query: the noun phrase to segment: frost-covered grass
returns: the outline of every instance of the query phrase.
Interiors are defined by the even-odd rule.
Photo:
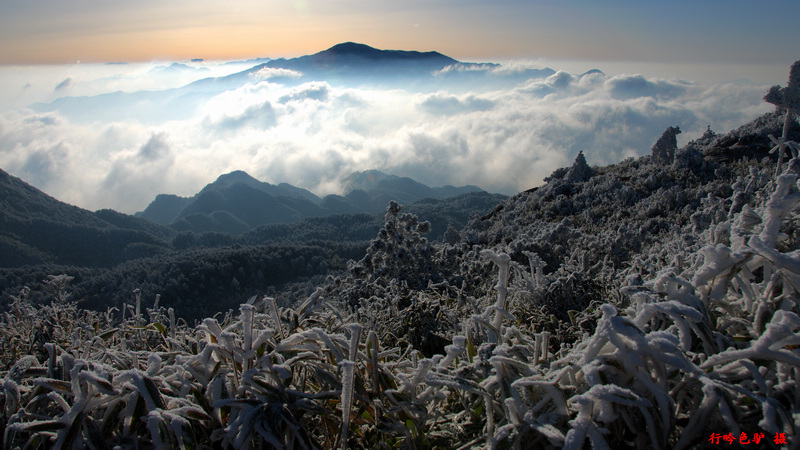
[[[707,445],[712,434],[784,436],[789,446],[800,446],[800,297],[799,160],[796,153],[776,178],[772,167],[756,162],[723,167],[710,164],[694,148],[688,148],[668,167],[646,158],[588,172],[582,163],[554,175],[545,187],[510,199],[497,211],[436,246],[422,236],[430,226],[390,204],[384,226],[361,261],[350,263],[348,276],[331,279],[295,308],[279,308],[271,297],[255,299],[223,317],[208,318],[193,327],[177,319],[170,308],[137,304],[103,312],[82,310],[63,295],[67,279],[53,277],[53,303],[35,308],[22,291],[0,323],[0,366],[4,367],[0,405],[4,447],[362,448],[692,448]],[[709,147],[722,138],[709,135],[699,145]]]

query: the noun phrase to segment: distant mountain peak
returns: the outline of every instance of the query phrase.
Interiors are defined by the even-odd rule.
[[[229,183],[242,182],[258,181],[253,177],[246,172],[242,170],[234,170],[234,171],[221,175],[217,178],[216,182],[225,182]]]
[[[369,53],[377,53],[382,51],[368,45],[354,42],[345,42],[332,46],[324,52],[335,53],[356,53],[360,54]]]
[[[344,42],[336,45],[324,51],[317,53],[320,56],[328,55],[345,56],[356,56],[368,59],[401,59],[405,60],[418,59],[441,59],[454,64],[459,62],[436,51],[423,52],[415,51],[393,50],[385,50],[377,49],[368,45],[354,42]]]
[[[279,59],[270,61],[261,66],[257,66],[249,71],[258,70],[263,67],[280,68],[295,70],[305,74],[322,70],[329,75],[355,74],[362,75],[366,73],[378,71],[387,76],[391,75],[396,76],[400,73],[429,73],[460,62],[454,59],[434,51],[426,52],[398,50],[382,50],[363,44],[352,42],[345,42],[314,54],[290,59]]]
[[[430,187],[407,177],[400,177],[372,169],[354,173],[344,178],[343,185],[347,194],[343,196],[327,196],[323,200],[308,190],[285,183],[274,185],[257,180],[242,170],[236,170],[219,176],[214,182],[207,185],[196,195],[186,198],[169,195],[160,195],[137,216],[164,225],[168,225],[179,231],[219,231],[237,234],[248,228],[266,224],[294,222],[303,218],[355,213],[379,213],[392,199],[408,205],[423,199],[443,199],[469,193],[483,192],[476,186],[454,186]],[[235,218],[235,230],[228,226]]]
[[[236,170],[229,173],[220,175],[215,181],[205,186],[200,192],[201,193],[211,190],[218,190],[228,188],[236,184],[244,184],[253,187],[269,185],[254,178],[244,171],[240,170]]]
[[[361,184],[365,183],[372,184],[388,179],[398,179],[399,176],[387,174],[376,169],[369,169],[367,170],[353,173],[349,175],[343,180],[345,186],[356,184]]]
[[[579,78],[582,77],[596,74],[605,75],[605,73],[598,69],[591,69],[579,75]]]

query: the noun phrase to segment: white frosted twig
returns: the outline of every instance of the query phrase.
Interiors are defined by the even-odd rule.
[[[341,394],[342,414],[342,424],[341,447],[344,450],[348,448],[347,443],[349,431],[354,385],[354,377],[356,365],[353,361],[343,360],[339,364],[342,370],[342,390]]]
[[[510,263],[511,259],[509,255],[505,253],[496,253],[490,250],[482,250],[481,255],[487,256],[497,265],[499,270],[498,275],[498,281],[495,287],[498,294],[495,306],[496,310],[492,323],[494,329],[489,338],[491,343],[497,343],[502,335],[502,315],[499,310],[506,310],[506,299],[508,291],[508,282]]]

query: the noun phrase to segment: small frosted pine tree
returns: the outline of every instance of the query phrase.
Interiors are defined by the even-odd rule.
[[[681,133],[680,127],[668,127],[652,148],[651,158],[654,163],[665,165],[670,165],[674,162],[677,149],[677,140],[676,136]]]

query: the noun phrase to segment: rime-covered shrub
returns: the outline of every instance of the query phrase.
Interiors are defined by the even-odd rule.
[[[364,257],[359,261],[351,264],[348,268],[351,274],[356,277],[363,278],[369,282],[381,283],[390,281],[408,284],[412,288],[417,288],[425,285],[430,280],[434,280],[437,275],[431,259],[433,248],[429,242],[421,235],[430,232],[430,223],[426,221],[420,222],[418,218],[411,214],[401,214],[402,206],[392,200],[387,209],[384,225],[370,244]]]
[[[668,127],[654,145],[651,150],[651,161],[657,164],[666,165],[672,164],[674,162],[677,149],[678,149],[676,135],[681,133],[680,127]]]

